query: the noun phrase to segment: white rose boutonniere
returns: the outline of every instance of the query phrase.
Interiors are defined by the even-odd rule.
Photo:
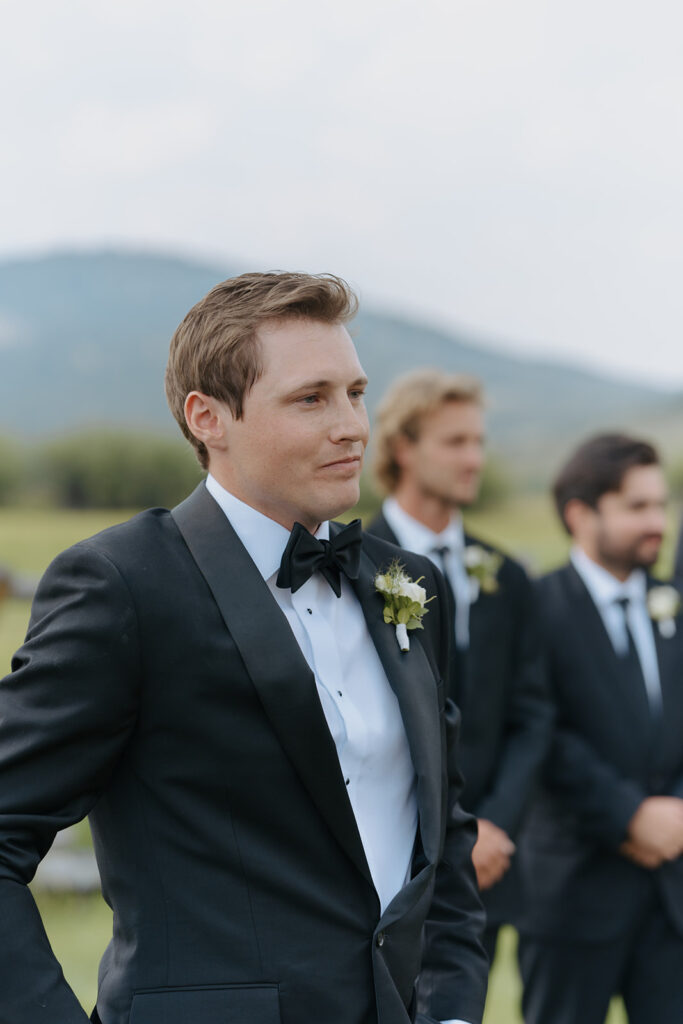
[[[660,634],[663,638],[672,638],[676,632],[675,618],[681,608],[681,598],[679,592],[673,587],[669,585],[662,585],[651,588],[647,594],[647,607],[650,618],[657,623]]]
[[[480,591],[486,594],[494,594],[499,590],[498,573],[503,563],[503,558],[499,553],[489,550],[479,545],[475,544],[465,546],[463,558],[465,569],[469,579],[472,592],[471,597],[472,602],[476,601]]]
[[[414,582],[405,572],[403,565],[395,560],[386,571],[377,574],[374,581],[375,589],[383,596],[385,604],[383,612],[384,622],[395,625],[397,641],[402,652],[408,652],[410,647],[408,630],[424,628],[421,620],[428,610],[425,605],[433,598],[427,598],[426,591],[420,584],[423,577]]]

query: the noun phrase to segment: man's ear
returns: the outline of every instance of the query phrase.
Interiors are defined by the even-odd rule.
[[[583,538],[586,534],[587,530],[590,531],[593,525],[596,514],[595,510],[577,497],[567,502],[564,508],[564,519],[568,530],[572,537],[576,539]]]
[[[392,453],[395,461],[402,470],[411,464],[415,448],[415,442],[404,434],[400,433],[393,438],[392,445]]]
[[[199,391],[192,391],[187,396],[184,406],[184,412],[188,428],[193,435],[205,445],[208,451],[227,449],[228,422],[232,419],[230,412],[226,404]]]

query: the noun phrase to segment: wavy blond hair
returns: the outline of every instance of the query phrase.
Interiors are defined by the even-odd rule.
[[[395,458],[395,440],[401,436],[417,441],[422,423],[426,417],[448,402],[472,402],[483,404],[482,384],[476,378],[463,374],[450,374],[434,369],[425,368],[411,372],[397,379],[391,386],[378,406],[373,437],[374,443],[373,471],[377,488],[384,494],[394,493],[400,478],[400,467]]]

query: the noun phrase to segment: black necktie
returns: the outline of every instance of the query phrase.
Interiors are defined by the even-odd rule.
[[[447,557],[451,549],[447,546],[433,548],[431,552],[438,557],[440,564],[440,568],[445,579],[446,585],[455,606],[456,602],[455,598],[455,594],[449,578],[447,562]]]
[[[617,599],[616,603],[621,607],[624,621],[625,632],[627,639],[627,651],[621,656],[623,664],[628,666],[628,671],[632,679],[637,679],[645,688],[645,683],[644,676],[640,659],[629,624],[627,612],[630,602],[630,598],[624,597]]]
[[[359,575],[362,527],[360,519],[356,519],[336,533],[330,541],[318,539],[299,523],[295,523],[283,555],[276,583],[279,588],[290,588],[293,594],[310,578],[315,571],[320,571],[332,588],[337,597],[341,597],[341,587],[340,576],[342,572],[350,579],[355,580]]]
[[[630,602],[629,598],[625,597],[616,600],[623,612],[624,622],[628,644],[628,648],[625,654],[621,656],[622,674],[629,680],[635,691],[639,693],[645,692],[649,709],[652,714],[659,710],[653,703],[647,687],[641,661],[628,620],[627,612]]]

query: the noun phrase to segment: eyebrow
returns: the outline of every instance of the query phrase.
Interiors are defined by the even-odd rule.
[[[333,383],[329,380],[322,379],[318,380],[305,382],[293,388],[291,393],[320,389],[328,387]],[[350,383],[349,387],[367,386],[368,382],[367,377],[362,376]]]

